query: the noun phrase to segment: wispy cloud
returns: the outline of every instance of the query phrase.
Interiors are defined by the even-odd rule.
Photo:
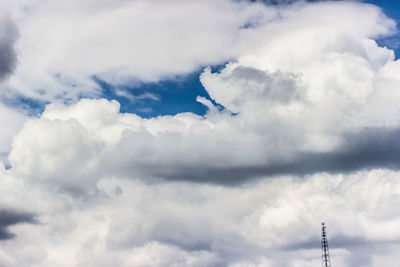
[[[143,100],[160,101],[160,97],[157,95],[153,93],[146,92],[146,93],[137,94],[133,94],[133,93],[128,91],[128,90],[119,89],[115,89],[115,95],[126,98],[132,102],[137,102]]]

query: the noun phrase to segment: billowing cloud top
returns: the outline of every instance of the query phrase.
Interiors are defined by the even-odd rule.
[[[0,29],[7,38],[0,40],[0,49],[7,58],[4,63],[0,106],[10,117],[0,117],[1,122],[10,129],[4,136],[2,149],[7,155],[7,168],[1,165],[0,176],[2,183],[0,207],[7,207],[6,217],[15,220],[1,225],[7,241],[0,243],[5,254],[0,253],[0,266],[312,266],[319,263],[319,222],[327,221],[334,266],[383,266],[395,263],[400,233],[397,227],[400,215],[395,208],[399,203],[400,111],[400,63],[390,49],[380,46],[376,40],[396,34],[396,23],[375,6],[356,2],[327,1],[315,3],[289,1],[280,6],[258,1],[92,1],[20,1],[4,5],[9,12]],[[204,116],[190,112],[147,118],[120,111],[120,102],[100,98],[102,89],[97,80],[122,88],[191,73],[199,68],[204,69],[198,77],[208,96],[195,99],[209,109]],[[16,103],[48,103],[40,116],[33,117]],[[26,203],[30,204],[27,214],[9,209],[26,210]]]

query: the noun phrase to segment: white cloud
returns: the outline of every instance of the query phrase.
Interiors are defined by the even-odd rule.
[[[16,73],[10,81],[9,86],[27,95],[41,99],[54,100],[61,97],[76,99],[79,94],[96,95],[99,89],[92,79],[94,75],[112,83],[123,84],[137,80],[156,81],[162,78],[189,73],[201,66],[223,62],[238,55],[246,43],[242,33],[248,31],[242,27],[248,23],[262,23],[275,17],[276,10],[259,3],[249,4],[248,2],[223,0],[219,1],[145,1],[141,0],[121,1],[72,1],[59,0],[55,1],[19,1],[13,11],[21,33],[21,37],[18,43],[19,63]]]
[[[16,194],[16,201],[30,201],[32,207],[39,215],[42,225],[20,225],[11,229],[18,237],[0,245],[8,257],[0,257],[0,263],[12,262],[14,266],[39,266],[108,266],[112,264],[120,266],[310,266],[320,260],[319,241],[320,221],[328,222],[328,235],[331,247],[332,260],[338,266],[348,266],[359,254],[366,255],[366,266],[378,266],[386,254],[395,255],[400,234],[397,226],[400,216],[396,210],[399,201],[400,185],[397,180],[398,172],[384,170],[361,171],[351,175],[332,175],[320,174],[302,179],[279,177],[237,187],[228,187],[182,182],[155,183],[151,184],[124,178],[104,178],[97,184],[100,194],[87,199],[72,199],[35,183],[29,185],[29,190],[20,188],[24,194]],[[389,246],[389,250],[382,252],[379,246]],[[2,182],[9,182],[8,177],[2,174]],[[14,175],[10,171],[5,175]],[[26,249],[20,250],[20,245]]]
[[[48,107],[41,118],[27,122],[14,140],[10,158],[11,165],[22,175],[48,181],[65,186],[75,186],[85,188],[84,184],[91,185],[103,175],[112,175],[116,173],[124,175],[160,177],[181,175],[187,168],[251,166],[254,164],[273,163],[277,160],[289,155],[295,149],[286,145],[290,142],[297,142],[298,134],[284,133],[284,128],[268,133],[263,129],[268,125],[273,125],[273,121],[260,126],[260,130],[254,129],[246,129],[247,122],[240,116],[236,117],[224,112],[212,113],[206,118],[189,113],[185,113],[174,116],[165,116],[149,119],[143,119],[135,115],[119,113],[119,104],[114,101],[85,99],[70,107]],[[279,134],[280,138],[288,137],[285,144],[268,144],[267,140],[275,140]]]
[[[269,7],[262,4],[239,1],[104,1],[94,4],[92,0],[76,2],[59,0],[49,2],[21,1],[7,5],[21,33],[17,47],[19,63],[17,70],[7,83],[8,92],[57,103],[66,100],[75,100],[81,95],[92,96],[100,94],[100,87],[91,79],[96,75],[112,83],[128,83],[134,80],[153,80],[189,72],[203,65],[223,62],[230,59],[235,60],[220,74],[202,73],[202,82],[211,96],[231,110],[236,112],[240,109],[247,128],[261,132],[274,128],[279,136],[307,128],[307,134],[296,132],[297,137],[289,136],[282,138],[296,149],[303,143],[306,150],[327,151],[340,141],[331,136],[330,125],[370,127],[377,126],[398,126],[398,105],[382,105],[381,99],[397,103],[397,96],[391,88],[397,87],[396,75],[387,70],[380,74],[389,65],[398,65],[393,59],[393,51],[379,47],[371,38],[394,33],[395,23],[386,17],[374,6],[355,3],[323,3],[311,4],[299,3],[285,8]],[[130,92],[118,91],[117,94],[132,98]],[[382,120],[381,111],[385,109],[386,119]],[[155,100],[154,95],[142,95]],[[255,116],[253,111],[258,109],[259,116]],[[254,26],[246,28],[246,23]],[[279,126],[271,121],[279,121]]]
[[[220,73],[211,73],[210,69],[206,69],[200,79],[212,98],[232,111],[246,116],[247,121],[254,119],[259,125],[274,118],[282,125],[296,129],[298,133],[304,134],[304,150],[329,150],[336,144],[338,135],[342,132],[356,131],[364,127],[399,127],[399,112],[398,105],[387,105],[392,101],[398,101],[398,78],[395,70],[400,65],[400,61],[394,61],[394,52],[386,48],[379,47],[373,39],[394,31],[395,25],[393,21],[387,19],[373,6],[356,3],[335,3],[330,2],[289,8],[281,11],[282,20],[264,26],[264,36],[258,48],[241,55],[236,62],[229,63]]]
[[[7,162],[8,151],[10,151],[13,136],[20,130],[24,123],[29,117],[16,111],[11,108],[4,105],[0,103],[0,123],[1,127],[0,136],[0,161]]]

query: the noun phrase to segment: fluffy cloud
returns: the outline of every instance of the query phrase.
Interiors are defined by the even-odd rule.
[[[396,75],[386,75],[394,72],[385,70],[398,68],[399,62],[394,60],[393,51],[378,46],[372,38],[391,32],[394,28],[393,22],[386,19],[372,6],[349,3],[321,3],[314,5],[302,7],[297,10],[282,11],[283,20],[266,26],[263,44],[260,48],[240,57],[237,63],[229,63],[221,73],[212,74],[208,69],[202,76],[202,83],[216,102],[220,103],[234,112],[252,112],[251,105],[260,108],[265,101],[257,101],[260,97],[252,91],[266,94],[266,90],[276,90],[283,94],[291,91],[284,86],[278,87],[265,81],[261,82],[254,74],[274,76],[276,72],[289,73],[299,81],[304,100],[296,105],[264,105],[264,109],[270,110],[287,120],[295,120],[303,124],[310,130],[324,131],[328,127],[342,128],[375,126],[379,124],[387,126],[398,125],[398,109],[394,107],[386,113],[387,117],[382,120],[382,110],[388,108],[378,107],[387,100],[398,96]],[[243,95],[253,95],[256,101],[244,101],[248,106],[243,105]],[[345,5],[347,10],[341,10]],[[356,22],[350,22],[356,17]],[[250,69],[253,74],[249,75]]]
[[[100,90],[92,78],[96,76],[115,84],[134,83],[138,81],[156,81],[162,78],[189,73],[204,65],[220,63],[237,56],[248,45],[242,33],[247,31],[248,26],[262,24],[276,16],[276,10],[260,3],[236,2],[227,0],[217,1],[100,1],[87,0],[76,2],[61,0],[48,2],[22,1],[13,4],[13,13],[21,33],[21,37],[18,43],[19,59],[18,69],[9,82],[10,87],[28,96],[43,100],[74,99],[82,95],[93,96]]]
[[[119,1],[101,1],[85,0],[78,3],[64,0],[47,2],[18,0],[8,4],[3,4],[5,10],[9,10],[16,22],[20,32],[20,38],[17,46],[19,62],[17,70],[7,85],[12,90],[33,98],[44,101],[75,100],[83,95],[92,96],[100,94],[101,88],[92,80],[95,76],[114,84],[134,84],[141,81],[156,81],[176,75],[189,73],[205,65],[216,64],[239,57],[247,52],[256,49],[266,36],[270,37],[270,32],[265,32],[262,28],[271,22],[280,21],[282,16],[286,16],[278,6],[265,5],[260,0],[255,2],[222,0],[218,1],[145,1],[141,0]],[[388,25],[383,18],[381,26],[367,24],[364,28],[380,31]],[[348,21],[354,13],[346,12]],[[359,19],[368,23],[366,16]],[[370,16],[376,16],[372,10]],[[364,12],[356,12],[356,16]],[[310,19],[308,23],[316,23]],[[303,6],[303,1],[297,6]]]
[[[10,107],[0,103],[0,124],[2,128],[0,132],[0,161],[7,162],[8,154],[10,150],[13,137],[21,128],[28,118],[28,116],[22,112],[21,112]]]
[[[34,251],[36,255],[34,264],[42,266],[108,266],[112,264],[119,266],[297,266],[311,266],[319,261],[319,221],[327,220],[332,259],[338,267],[355,265],[378,266],[388,254],[396,253],[400,236],[398,229],[399,215],[396,211],[399,191],[398,172],[385,170],[360,171],[351,175],[334,175],[320,174],[302,179],[286,177],[278,177],[235,187],[229,187],[179,182],[145,183],[139,180],[113,177],[102,179],[96,184],[99,194],[88,199],[73,199],[51,190],[45,190],[37,184],[29,184],[30,190],[17,198],[27,201],[31,199],[32,207],[40,213],[41,225],[21,225],[12,229],[17,238],[0,244],[7,257],[0,255],[0,262],[7,266],[36,266],[26,262]],[[15,249],[22,245],[28,249],[22,250]],[[3,173],[2,180],[7,181]]]
[[[112,84],[129,85],[144,81],[156,81],[176,75],[187,74],[207,64],[217,64],[236,57],[247,45],[246,39],[243,35],[247,26],[261,24],[276,16],[276,10],[258,3],[251,4],[247,2],[217,1],[99,1],[87,0],[78,2],[61,0],[53,1],[34,1],[18,0],[0,3],[0,57],[1,103],[0,108],[10,116],[0,116],[0,122],[4,130],[0,134],[0,151],[2,161],[6,160],[4,155],[9,152],[11,140],[31,112],[30,102],[36,105],[52,102],[76,102],[81,96],[91,97],[101,95],[102,90],[93,77],[101,78]],[[122,93],[132,100],[131,94],[117,90]],[[140,97],[150,97],[154,100],[154,95],[146,94]],[[15,106],[25,105],[24,110]],[[13,106],[14,110],[7,107]]]
[[[330,3],[313,4],[298,3],[283,8],[264,5],[261,2],[250,3],[246,1],[81,1],[79,4],[70,1],[57,0],[57,2],[17,1],[4,5],[4,10],[9,10],[21,34],[17,44],[19,63],[15,73],[7,82],[3,98],[12,99],[21,95],[41,102],[75,101],[83,95],[89,97],[101,94],[101,87],[93,80],[94,75],[114,84],[133,84],[139,81],[154,81],[174,75],[192,72],[198,67],[235,59],[234,63],[219,75],[202,74],[202,81],[211,95],[234,112],[238,108],[231,105],[243,105],[239,103],[227,103],[233,100],[244,97],[248,106],[255,104],[257,94],[263,94],[269,103],[280,96],[291,103],[281,102],[281,106],[288,107],[292,115],[302,108],[307,117],[316,117],[312,114],[329,113],[331,120],[316,118],[310,121],[318,128],[323,122],[330,125],[343,118],[343,113],[333,111],[338,106],[344,113],[353,112],[352,105],[358,101],[361,106],[366,95],[371,95],[368,109],[350,124],[373,120],[375,124],[381,123],[382,99],[386,97],[386,83],[392,83],[393,76],[382,73],[382,79],[376,79],[377,70],[388,61],[393,61],[393,51],[377,47],[375,42],[371,39],[394,32],[394,22],[388,19],[375,7],[356,3]],[[319,147],[314,149],[325,149],[331,139],[327,140],[325,135],[312,131],[301,142],[319,142]],[[319,102],[312,109],[297,104],[300,96],[307,101]],[[388,118],[397,119],[395,105],[386,111]],[[233,89],[236,85],[254,88],[251,93]],[[274,107],[281,115],[272,119],[280,120],[288,108]],[[380,83],[374,87],[383,88],[370,94],[371,83]],[[278,86],[281,89],[267,90],[262,93],[262,88]],[[388,73],[399,64],[395,63],[386,67]],[[396,102],[396,98],[390,97],[384,100]],[[305,123],[297,118],[289,118],[299,123]],[[359,88],[344,92],[342,88]],[[229,78],[229,68],[232,68],[233,76]],[[298,127],[297,125],[284,125],[283,127]],[[240,75],[250,75],[243,80]],[[217,80],[226,75],[223,82]],[[368,119],[364,115],[370,113]],[[6,138],[8,144],[10,137]]]
[[[51,182],[70,191],[89,191],[101,177],[116,175],[155,178],[167,178],[231,184],[247,178],[278,174],[302,174],[323,171],[339,172],[375,167],[399,168],[396,159],[398,155],[396,138],[399,131],[400,110],[397,105],[387,105],[400,101],[399,83],[397,72],[400,62],[394,60],[393,51],[378,46],[372,38],[391,33],[394,26],[393,21],[385,17],[376,7],[351,3],[320,3],[311,5],[296,5],[281,11],[281,20],[253,30],[265,33],[258,48],[239,57],[237,61],[229,63],[219,73],[212,73],[208,67],[199,78],[214,101],[224,106],[226,110],[220,111],[204,98],[197,99],[209,108],[209,112],[203,117],[189,113],[145,119],[133,114],[120,114],[118,102],[103,100],[83,100],[71,106],[49,105],[40,119],[29,121],[15,138],[10,156],[10,162],[20,175]]]

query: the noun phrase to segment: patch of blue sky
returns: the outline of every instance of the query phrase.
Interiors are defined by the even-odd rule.
[[[380,7],[384,12],[387,16],[395,20],[397,24],[397,28],[399,29],[400,17],[400,1],[394,0],[366,0],[362,2],[373,4]],[[379,45],[381,46],[385,46],[391,49],[395,52],[396,59],[399,59],[400,55],[400,34],[399,32],[393,36],[391,36],[384,38],[376,40]]]
[[[218,109],[223,109],[223,107],[214,102],[200,82],[199,78],[204,68],[199,68],[198,70],[186,75],[174,77],[156,82],[136,84],[134,85],[115,86],[94,76],[94,79],[102,89],[103,93],[100,97],[112,100],[117,100],[121,105],[121,112],[128,113],[134,113],[142,117],[147,118],[156,117],[162,115],[173,115],[184,112],[191,112],[200,115],[204,115],[207,111],[207,107],[195,100],[198,95],[210,100]],[[225,64],[212,67],[213,71],[219,71]]]
[[[46,105],[50,103],[50,102],[38,100],[33,98],[27,97],[20,94],[13,94],[15,95],[7,96],[3,96],[1,99],[1,103],[2,103],[10,108],[19,110],[31,117],[37,117],[41,115],[39,114],[42,114],[44,110]]]

